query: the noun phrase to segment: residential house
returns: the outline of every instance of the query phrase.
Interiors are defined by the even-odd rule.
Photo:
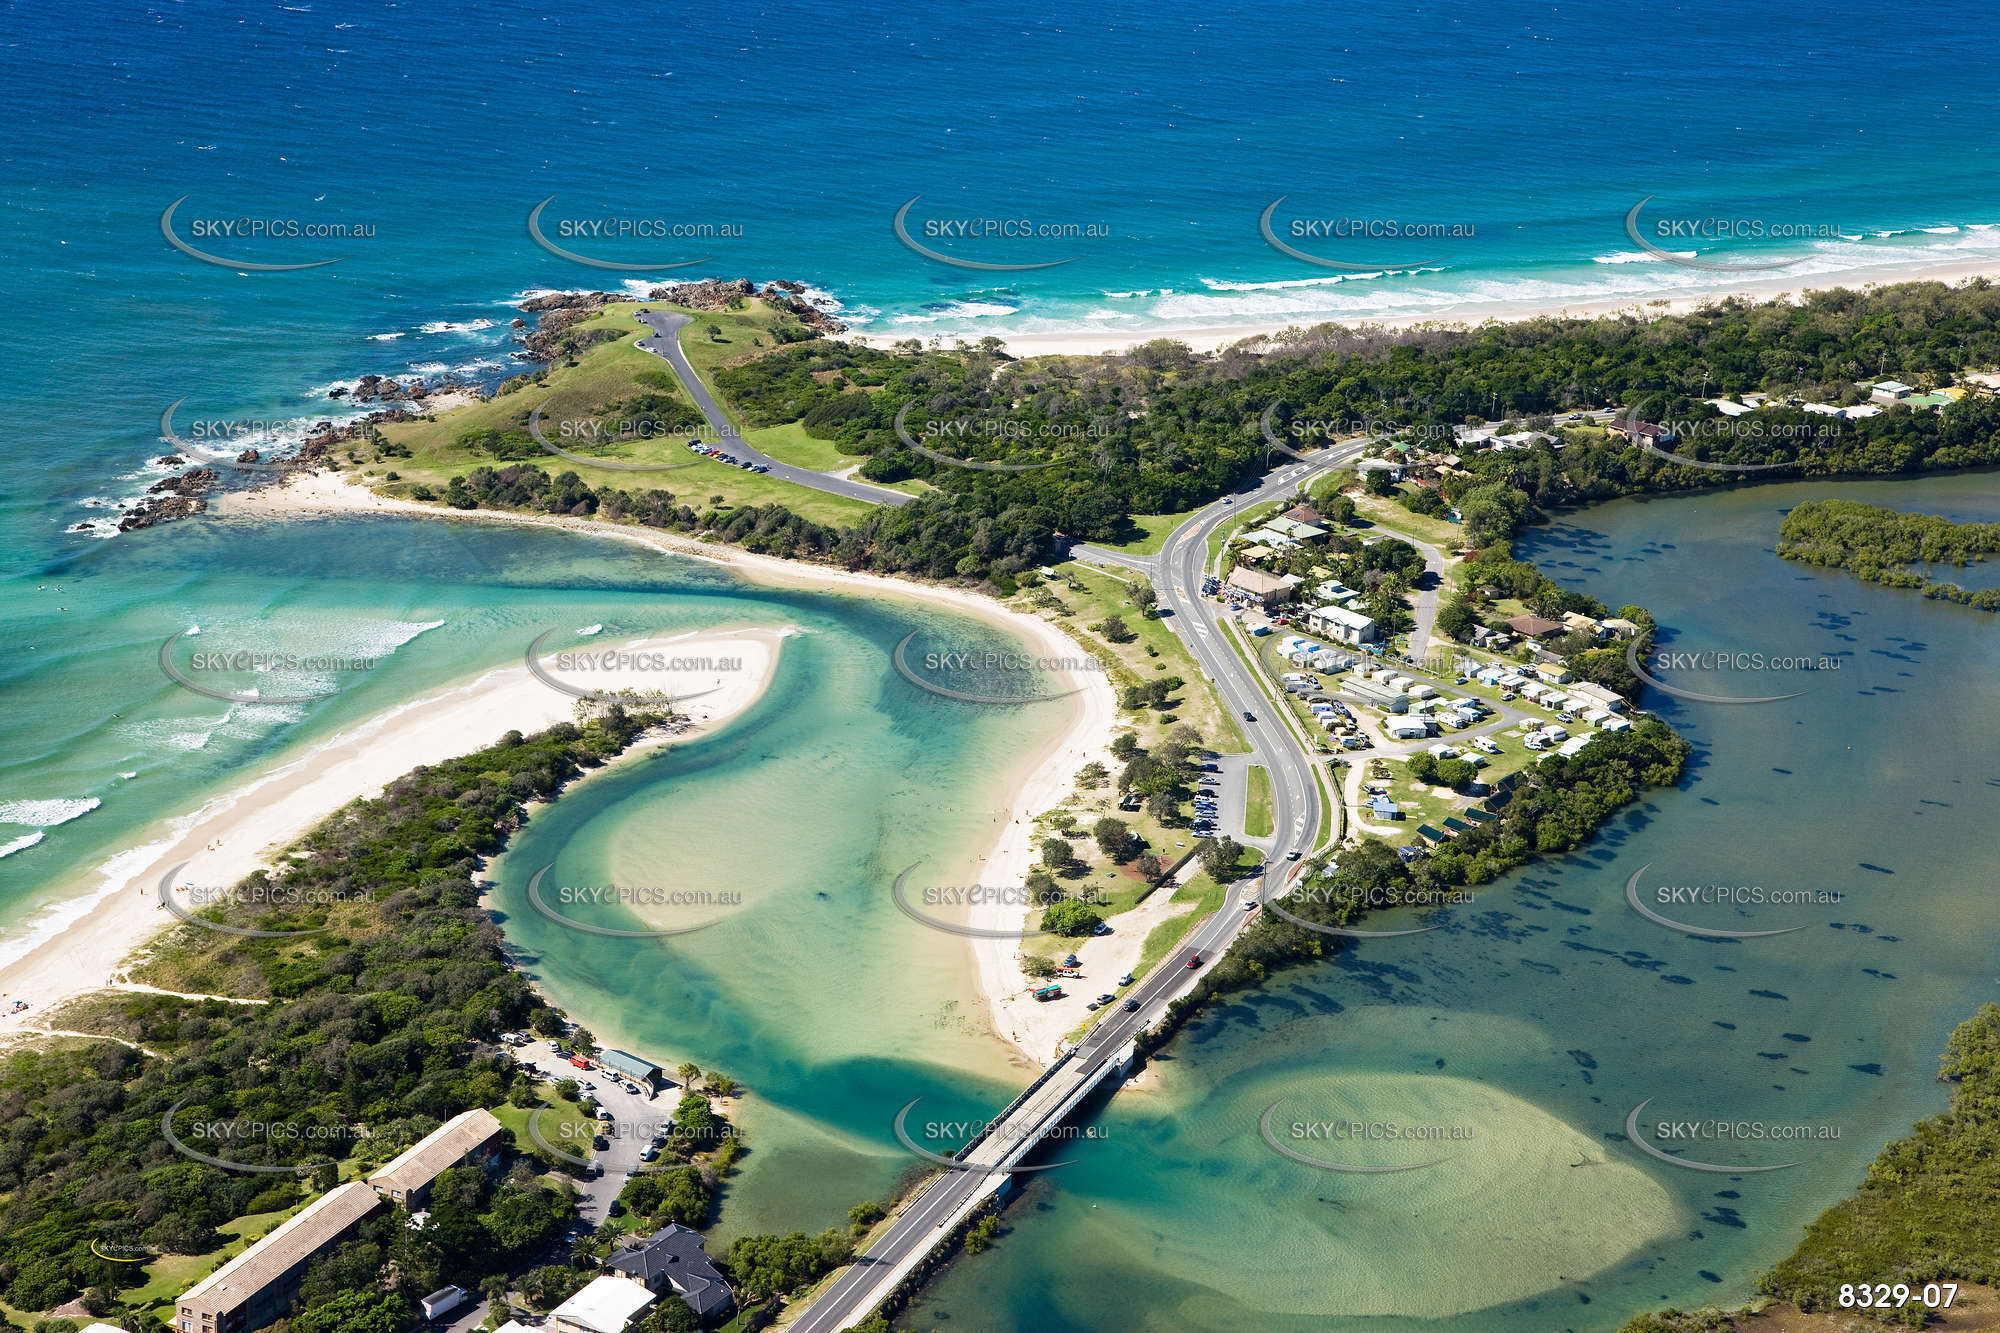
[[[1286,517],[1279,517],[1268,520],[1264,530],[1277,533],[1298,544],[1310,544],[1323,540],[1327,535],[1327,529]]]
[[[428,1200],[431,1186],[439,1174],[467,1159],[492,1154],[498,1147],[503,1126],[491,1113],[479,1107],[452,1118],[370,1176],[367,1182],[379,1195],[414,1212],[422,1208]]]
[[[1513,632],[1525,638],[1541,639],[1555,636],[1564,632],[1564,624],[1532,613],[1527,613],[1509,619],[1506,623]]]
[[[1649,443],[1658,444],[1671,443],[1677,439],[1677,433],[1669,426],[1623,418],[1614,417],[1604,423],[1608,432],[1621,437],[1633,443]]]
[[[1561,620],[1566,630],[1573,633],[1587,633],[1595,637],[1603,637],[1601,622],[1594,618],[1574,611],[1568,611],[1561,614]]]
[[[704,1324],[718,1319],[733,1305],[732,1291],[705,1253],[701,1235],[681,1225],[671,1224],[642,1240],[631,1241],[604,1261],[607,1271],[639,1284],[659,1297],[671,1294],[684,1301]]]
[[[382,1205],[379,1195],[359,1181],[335,1187],[178,1297],[173,1323],[178,1333],[253,1333],[287,1314],[298,1293],[300,1282],[310,1261],[349,1237],[362,1220]]]
[[[1239,566],[1230,573],[1227,582],[1231,588],[1253,600],[1279,603],[1288,602],[1296,598],[1298,585],[1303,581],[1296,575],[1279,576],[1260,570]]]
[[[1596,706],[1614,713],[1624,711],[1627,705],[1623,697],[1608,688],[1593,682],[1578,682],[1567,687],[1572,698],[1586,699]]]
[[[559,1333],[623,1333],[639,1314],[656,1301],[656,1295],[644,1285],[623,1276],[599,1276],[551,1312],[548,1327]]]
[[[1311,525],[1321,525],[1323,521],[1319,512],[1311,504],[1300,504],[1285,512],[1283,517],[1288,520]]]
[[[1316,631],[1351,645],[1374,642],[1378,636],[1378,629],[1375,621],[1369,616],[1337,606],[1322,606],[1308,613],[1308,624]]]
[[[1623,618],[1607,618],[1599,624],[1613,636],[1620,639],[1632,639],[1640,633],[1640,626],[1631,620]]]
[[[1572,673],[1560,663],[1538,663],[1532,669],[1535,674],[1548,683],[1556,685],[1567,685],[1573,678]]]
[[[1725,398],[1705,400],[1708,405],[1714,408],[1724,416],[1734,418],[1750,413],[1755,409],[1748,405]]]
[[[1904,400],[1917,393],[1917,388],[1893,379],[1874,383],[1870,388],[1871,397],[1879,402],[1892,402]]]
[[[1386,472],[1392,482],[1401,482],[1403,475],[1402,464],[1386,459],[1370,458],[1361,461],[1357,466],[1357,472],[1364,476],[1378,472]]]

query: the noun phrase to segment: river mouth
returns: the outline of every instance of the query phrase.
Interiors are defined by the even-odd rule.
[[[1532,531],[1516,549],[1562,583],[1657,615],[1667,647],[1710,654],[1681,666],[1708,693],[1804,694],[1782,702],[1729,708],[1649,693],[1645,700],[1697,746],[1686,781],[1623,810],[1578,852],[1486,886],[1429,935],[1373,942],[1219,1004],[1164,1053],[1152,1092],[1114,1100],[1077,1166],[1030,1185],[1004,1243],[937,1280],[909,1317],[919,1325],[957,1317],[988,1326],[1207,1328],[1521,1330],[1615,1327],[1639,1311],[1749,1300],[1755,1275],[1792,1251],[1803,1225],[1852,1190],[1881,1146],[1945,1104],[1936,1064],[1950,1030],[1990,996],[1997,944],[1985,850],[2000,803],[2000,628],[1989,614],[1782,561],[1770,552],[1783,511],[1808,496],[1835,496],[1980,522],[2000,518],[2000,489],[1988,473],[1894,482],[1788,484],[1601,506]],[[1345,1106],[1364,1090],[1365,1119],[1422,1118],[1443,1079],[1475,1085],[1498,1134],[1590,1148],[1490,1198],[1449,1199],[1445,1165],[1374,1180],[1286,1162],[1257,1134],[1257,1118],[1281,1095],[1278,1125],[1319,1098]],[[1636,882],[1646,907],[1685,925],[1744,930],[1806,926],[1783,937],[1694,937],[1632,910],[1626,885]],[[1742,1174],[1703,1172],[1652,1159],[1626,1138],[1627,1115],[1648,1099],[1639,1124],[1647,1142],[1687,1161],[1742,1168]],[[1775,690],[1749,653],[1833,663]],[[1606,1176],[1602,1193],[1565,1194],[1592,1172]],[[1035,1313],[1013,1292],[1036,1273]],[[1336,1144],[1307,1142],[1309,1153],[1339,1160]]]

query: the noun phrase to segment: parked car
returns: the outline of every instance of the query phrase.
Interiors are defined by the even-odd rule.
[[[1128,972],[1121,977],[1118,984],[1122,986],[1131,986],[1134,982],[1134,978],[1132,974]]]

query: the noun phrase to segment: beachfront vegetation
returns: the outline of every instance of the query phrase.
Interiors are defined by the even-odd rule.
[[[398,493],[455,504],[627,521],[856,569],[985,580],[1005,591],[1053,554],[1058,536],[1147,549],[1164,535],[1148,516],[1186,513],[1261,476],[1273,456],[1262,415],[1277,436],[1311,443],[1360,422],[1404,428],[1395,443],[1438,443],[1454,424],[1494,417],[1537,428],[1561,443],[1471,454],[1434,488],[1368,479],[1414,527],[1454,531],[1476,548],[1497,544],[1547,509],[1630,494],[1694,489],[1745,478],[1650,454],[1594,422],[1554,423],[1564,411],[1610,407],[1685,427],[1675,450],[1700,461],[1778,467],[1755,478],[1902,473],[2000,462],[2000,400],[1976,393],[1937,411],[1897,406],[1868,419],[1844,421],[1780,405],[1758,413],[1754,431],[1724,417],[1703,398],[1754,390],[1851,403],[1857,380],[1890,370],[1913,382],[1948,383],[1968,367],[2000,360],[2000,289],[1979,280],[1954,288],[1932,283],[1810,293],[1794,303],[1721,302],[1680,315],[1540,319],[1468,329],[1379,330],[1323,326],[1207,357],[1165,340],[1111,356],[1012,359],[994,339],[946,348],[909,341],[888,349],[803,334],[792,318],[753,300],[737,311],[697,313],[726,331],[718,342],[691,326],[683,346],[743,427],[823,450],[829,467],[851,459],[877,484],[923,486],[913,503],[891,511],[690,456],[664,430],[693,424],[688,396],[637,343],[636,305],[612,303],[565,327],[565,359],[510,385],[512,392],[431,421],[385,423],[351,454],[363,464],[394,461]],[[544,401],[574,428],[617,426],[571,449],[621,460],[692,462],[653,486],[546,455],[525,436],[529,411]],[[1015,472],[958,466],[953,461],[1009,465]]]
[[[560,1019],[510,966],[472,878],[537,802],[623,750],[657,719],[614,706],[532,736],[510,733],[497,746],[411,773],[322,821],[293,848],[278,876],[259,871],[237,888],[240,906],[210,909],[221,925],[298,934],[254,938],[186,926],[172,933],[134,977],[167,989],[239,996],[259,1003],[227,1003],[171,993],[103,992],[67,1007],[57,1025],[105,1036],[14,1053],[0,1067],[0,1231],[6,1304],[40,1311],[93,1291],[93,1309],[135,1333],[157,1328],[161,1309],[182,1287],[241,1249],[242,1218],[270,1214],[273,1224],[333,1184],[362,1177],[456,1113],[479,1106],[510,1113],[547,1095],[493,1040],[507,1028],[560,1029]],[[320,1333],[356,1333],[405,1321],[418,1298],[444,1284],[505,1272],[545,1246],[575,1214],[574,1167],[516,1144],[510,1167],[497,1179],[478,1169],[446,1171],[434,1190],[429,1223],[413,1230],[400,1210],[385,1210],[307,1272],[304,1301],[318,1311]],[[208,1165],[177,1153],[160,1130],[169,1113],[182,1140],[231,1161],[301,1170],[251,1174]],[[690,1142],[734,1143],[703,1115]],[[107,1261],[103,1256],[154,1255],[147,1263]],[[154,1269],[174,1269],[174,1280],[157,1286]]]
[[[1807,500],[1794,507],[1781,523],[1776,554],[1798,562],[1848,570],[1861,580],[1920,590],[1928,597],[1962,603],[1986,610],[2000,610],[2000,588],[1970,590],[1949,582],[1932,579],[1924,567],[1938,565],[1966,566],[2000,550],[2000,523],[1957,523],[1938,516],[1909,513],[1848,500]]]

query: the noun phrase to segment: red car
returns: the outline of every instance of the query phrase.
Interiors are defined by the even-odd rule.
[[[1202,962],[1202,957],[1197,953],[1191,956],[1185,966],[1189,970],[1193,970],[1199,967]]]

